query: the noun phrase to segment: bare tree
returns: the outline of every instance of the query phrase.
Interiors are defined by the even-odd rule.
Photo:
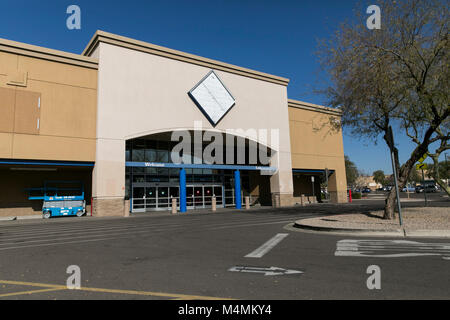
[[[445,2],[437,0],[411,0],[395,1],[383,0],[378,4],[381,8],[382,25],[380,30],[369,30],[364,22],[367,16],[357,15],[355,23],[343,23],[330,40],[321,42],[318,54],[322,65],[327,72],[332,84],[323,91],[328,95],[331,106],[340,107],[343,112],[342,124],[351,130],[352,134],[376,140],[381,135],[394,156],[398,174],[399,188],[403,188],[414,165],[428,150],[429,145],[439,140],[438,132],[448,120],[450,113],[448,97],[449,87],[449,45],[448,38],[449,8]],[[418,143],[407,161],[400,167],[398,155],[398,146],[392,144],[388,134],[390,126],[395,126],[414,136]],[[384,218],[393,219],[396,192],[394,187],[388,195]]]
[[[441,188],[443,190],[450,196],[450,188],[447,183],[445,183],[442,179],[439,160],[439,156],[445,151],[450,149],[448,142],[449,138],[449,135],[447,130],[447,135],[443,135],[441,136],[442,138],[439,145],[434,152],[435,153],[431,153],[429,152],[428,154],[431,158],[433,161],[433,167],[431,171],[430,169],[430,173],[434,180]],[[445,178],[448,179],[448,173],[447,173]],[[445,165],[445,167],[448,171],[447,165]]]

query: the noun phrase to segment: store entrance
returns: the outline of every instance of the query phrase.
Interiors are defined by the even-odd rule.
[[[132,212],[140,212],[164,210],[171,210],[172,202],[173,198],[177,199],[177,203],[178,209],[180,204],[179,195],[179,185],[155,183],[135,183],[133,186],[131,204]],[[187,202],[187,207],[190,209],[211,208],[213,196],[216,196],[216,203],[217,207],[224,207],[224,190],[222,185],[214,184],[191,184],[186,186]]]
[[[177,185],[162,184],[142,183],[135,183],[133,186],[133,194],[131,206],[132,208],[132,212],[142,212],[154,210],[170,210],[173,198],[177,198],[177,203],[179,206],[179,186]]]
[[[208,208],[212,207],[212,200],[214,195],[216,198],[216,207],[223,207],[224,204],[223,199],[223,185],[212,185],[206,184],[202,185],[198,184],[194,184],[192,185],[186,185],[186,198],[187,208],[189,209]]]

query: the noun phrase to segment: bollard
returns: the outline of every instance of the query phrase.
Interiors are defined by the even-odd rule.
[[[250,209],[250,198],[251,197],[247,196],[245,198],[245,209],[248,210]]]
[[[213,195],[212,200],[212,211],[215,212],[217,208],[216,205],[216,197],[217,196]]]
[[[274,195],[274,200],[273,207],[276,208],[280,207],[280,196],[277,194]]]
[[[352,203],[352,191],[353,190],[349,189],[349,202]]]
[[[172,198],[172,214],[176,214],[177,212],[177,200],[176,198]]]

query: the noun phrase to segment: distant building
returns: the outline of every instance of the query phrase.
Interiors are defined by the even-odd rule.
[[[361,187],[367,187],[374,191],[375,190],[379,188],[383,187],[383,185],[374,181],[374,176],[359,176],[355,182],[356,186]]]

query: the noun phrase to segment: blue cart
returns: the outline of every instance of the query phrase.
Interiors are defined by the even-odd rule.
[[[86,212],[86,205],[83,182],[78,181],[44,181],[44,188],[30,188],[26,189],[29,193],[29,200],[43,200],[43,204],[42,208],[43,218],[47,219],[51,217],[70,216],[75,216],[82,217]]]

